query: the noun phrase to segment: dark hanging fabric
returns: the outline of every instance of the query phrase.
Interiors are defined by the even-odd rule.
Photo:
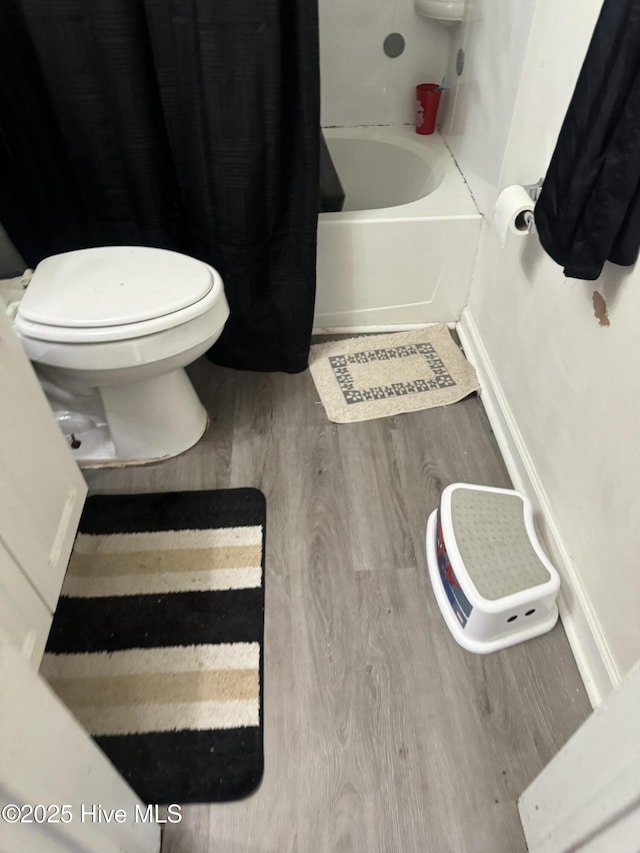
[[[600,274],[606,259],[625,266],[636,263],[640,246],[640,0],[605,0],[557,144],[535,211],[535,219],[541,243],[549,255],[564,268],[566,276],[594,281]]]
[[[30,266],[53,253],[97,245],[146,245],[182,251],[216,267],[223,277],[232,315],[210,356],[217,363],[243,369],[296,372],[306,368],[314,307],[319,153],[319,80],[317,0],[2,0],[0,7],[0,220]]]

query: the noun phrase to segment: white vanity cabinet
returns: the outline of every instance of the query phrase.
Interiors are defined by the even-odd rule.
[[[35,375],[14,332],[0,296],[0,623],[19,648],[38,666],[57,602],[87,489],[86,484],[57,425]]]

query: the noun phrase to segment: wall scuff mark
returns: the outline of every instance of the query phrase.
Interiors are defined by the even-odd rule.
[[[605,327],[610,327],[610,322],[608,314],[606,301],[598,291],[593,291],[593,302],[594,314],[598,321],[600,326]]]

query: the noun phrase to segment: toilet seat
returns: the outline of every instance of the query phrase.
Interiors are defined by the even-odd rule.
[[[84,344],[122,341],[151,335],[180,325],[197,318],[208,311],[220,298],[223,293],[221,279],[216,275],[219,283],[199,302],[178,311],[146,321],[124,324],[118,326],[79,328],[58,326],[32,322],[24,318],[19,309],[14,321],[14,326],[18,333],[24,337],[51,342]]]
[[[102,247],[65,253],[47,258],[39,264],[20,304],[14,323],[16,329],[22,336],[38,340],[65,343],[92,343],[127,340],[154,334],[188,322],[207,312],[224,294],[222,281],[216,270],[204,263],[175,252],[145,247]]]

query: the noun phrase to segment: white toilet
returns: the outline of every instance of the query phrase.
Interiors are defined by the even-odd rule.
[[[55,414],[79,464],[138,463],[172,457],[195,444],[207,428],[208,416],[183,368],[207,351],[221,334],[229,312],[221,277],[212,267],[185,255],[155,248],[117,246],[78,250],[49,257],[40,262],[17,307],[13,324],[37,372]]]
[[[437,21],[445,26],[455,26],[464,19],[467,0],[414,0],[414,6],[416,10],[421,16]]]

